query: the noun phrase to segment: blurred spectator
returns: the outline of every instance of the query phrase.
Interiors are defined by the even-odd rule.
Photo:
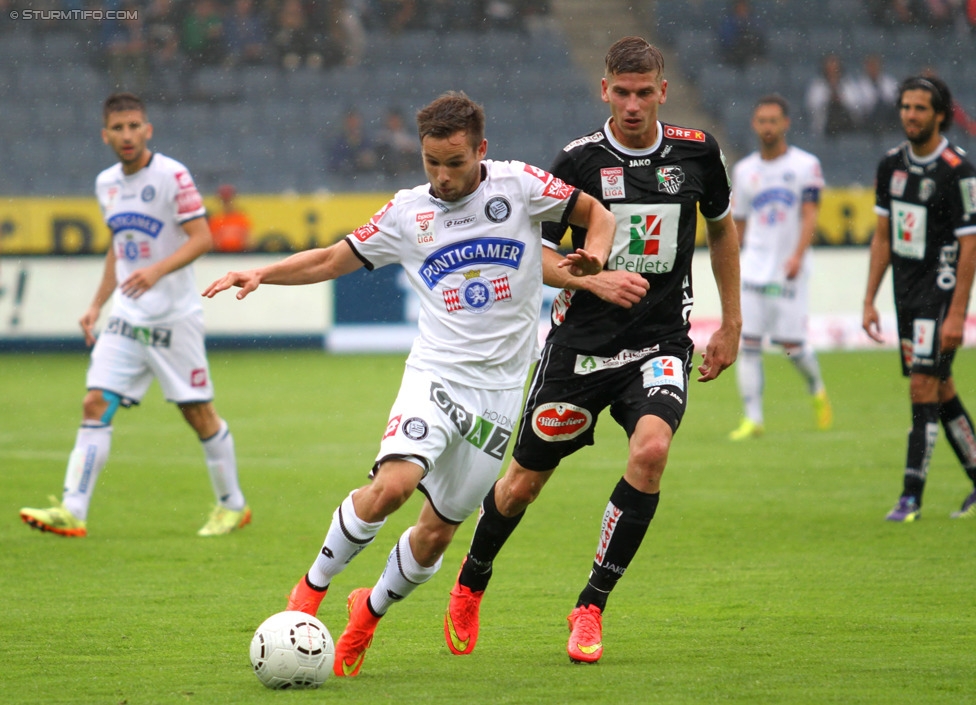
[[[406,127],[402,113],[398,108],[391,108],[386,114],[384,126],[377,138],[377,145],[376,152],[380,167],[385,174],[392,177],[409,173],[418,170],[420,165],[419,155],[420,151],[416,133],[411,133]]]
[[[190,10],[184,20],[181,38],[182,49],[193,65],[213,65],[221,63],[226,55],[223,22],[218,4],[213,0],[201,0],[198,2],[189,4]]]
[[[153,0],[144,11],[149,58],[149,63],[153,78],[152,86],[149,87],[152,97],[163,102],[180,100],[185,94],[184,77],[184,58],[180,50],[180,30],[181,22],[177,12],[176,3],[172,0]]]
[[[341,175],[353,176],[363,172],[371,172],[377,170],[377,157],[374,148],[365,131],[361,114],[355,108],[348,110],[344,117],[342,131],[334,140],[329,151],[329,166],[330,170]]]
[[[881,133],[891,130],[897,130],[899,123],[896,101],[898,100],[898,81],[883,70],[881,57],[875,54],[865,56],[862,72],[854,82],[856,93],[857,118],[861,129],[873,133]]]
[[[227,53],[226,61],[231,64],[258,64],[264,61],[268,52],[268,35],[264,19],[256,9],[254,0],[235,0],[224,22],[224,35]]]
[[[321,68],[324,62],[319,46],[318,38],[301,0],[283,0],[276,15],[272,43],[281,66],[291,71],[303,65],[316,69]]]
[[[840,134],[853,132],[856,128],[857,96],[855,85],[843,73],[841,61],[837,55],[829,54],[824,58],[822,66],[822,76],[815,78],[808,87],[805,101],[813,132],[830,137]]]
[[[238,209],[236,205],[236,190],[234,186],[227,184],[219,186],[217,193],[221,204],[221,211],[208,217],[208,222],[212,235],[215,251],[222,252],[244,252],[250,250],[250,240],[252,225],[250,218],[246,213]]]
[[[761,21],[752,8],[749,0],[734,0],[730,6],[719,27],[718,34],[719,47],[723,60],[734,66],[743,67],[765,56],[766,48],[765,31]]]
[[[137,93],[143,93],[146,87],[149,70],[149,47],[142,17],[134,1],[129,0],[120,7],[120,11],[126,11],[125,20],[108,19],[102,20],[101,31],[101,40],[107,68],[112,82],[116,89]]]
[[[351,63],[359,63],[365,44],[365,34],[359,37],[353,36],[357,30],[355,23],[355,13],[347,11],[347,0],[316,0],[306,5],[306,12],[310,29],[313,35],[316,48],[321,58],[321,66],[328,68],[342,64],[352,55]],[[358,41],[362,46],[355,46]],[[347,34],[352,31],[353,35]]]
[[[383,28],[393,33],[398,33],[404,30],[413,28],[417,20],[418,4],[416,0],[375,0],[372,5],[372,13],[379,25]]]

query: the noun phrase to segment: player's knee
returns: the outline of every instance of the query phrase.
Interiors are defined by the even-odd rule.
[[[502,492],[500,497],[496,495],[496,504],[498,508],[505,516],[509,516],[522,510],[537,499],[545,483],[542,474],[530,471],[524,471],[511,477],[508,482],[501,485]]]
[[[663,472],[667,459],[670,447],[670,438],[656,434],[643,439],[640,444],[635,444],[631,449],[630,464],[639,468],[642,474],[660,476]]]
[[[88,391],[83,401],[83,416],[86,421],[98,421],[105,425],[110,425],[115,414],[121,404],[121,397],[115,393],[101,390],[95,389]]]

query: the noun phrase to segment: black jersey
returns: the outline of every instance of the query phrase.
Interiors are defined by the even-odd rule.
[[[908,141],[889,151],[878,166],[876,184],[876,211],[890,218],[891,259],[896,307],[925,308],[950,301],[955,288],[959,235],[976,236],[976,170],[966,158],[963,151],[944,140],[941,146],[928,158],[920,160],[912,156]]]
[[[611,355],[625,349],[638,350],[675,335],[687,335],[693,298],[691,275],[698,211],[711,220],[724,216],[730,208],[730,183],[724,158],[716,140],[704,131],[658,123],[659,140],[653,147],[640,151],[624,148],[610,135],[609,120],[603,129],[570,142],[555,159],[551,173],[597,198],[614,214],[616,225],[613,245],[606,269],[640,272],[651,284],[648,293],[630,310],[608,303],[587,291],[562,291],[553,304],[550,342],[592,354]],[[564,236],[564,228],[554,223],[544,223],[543,236],[556,244]],[[572,227],[572,247],[583,247],[586,230]]]

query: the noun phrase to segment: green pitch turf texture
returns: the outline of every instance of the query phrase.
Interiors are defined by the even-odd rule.
[[[725,440],[740,415],[733,370],[712,384],[692,384],[690,407],[672,450],[659,511],[641,550],[613,595],[604,622],[605,656],[597,666],[571,666],[565,652],[567,616],[587,576],[605,503],[625,461],[625,437],[607,415],[600,420],[597,443],[562,465],[501,555],[483,606],[480,642],[472,656],[452,657],[443,642],[442,614],[474,521],[463,524],[440,572],[381,622],[360,678],[328,680],[319,691],[274,693],[265,689],[250,672],[248,646],[254,629],[265,617],[284,608],[287,593],[315,557],[335,506],[366,478],[402,371],[402,356],[330,356],[316,352],[224,353],[211,356],[219,409],[235,435],[242,482],[254,512],[253,524],[227,538],[197,538],[212,500],[201,449],[174,407],[164,403],[155,385],[140,408],[117,414],[111,458],[91,506],[88,538],[68,539],[31,530],[16,516],[20,506],[47,506],[47,494],[58,494],[79,418],[87,356],[9,355],[0,357],[3,410],[0,431],[0,703],[141,704],[358,703],[970,703],[976,699],[976,522],[948,519],[970,488],[940,430],[921,521],[903,526],[882,520],[898,496],[909,416],[907,383],[898,376],[896,353],[889,351],[821,355],[837,418],[833,431],[817,433],[800,379],[781,356],[767,355],[766,436],[740,445]],[[422,497],[418,492],[333,585],[319,615],[337,639],[345,624],[345,598],[350,588],[374,584],[393,542],[418,513]],[[959,354],[955,371],[963,398],[976,412],[976,350]]]

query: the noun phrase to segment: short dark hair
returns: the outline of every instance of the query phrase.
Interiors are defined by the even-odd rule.
[[[141,111],[145,117],[146,111],[145,105],[141,98],[132,93],[124,92],[110,94],[103,104],[103,119],[107,123],[110,113],[119,112],[134,110]]]
[[[465,132],[473,146],[477,147],[483,141],[485,132],[485,115],[483,107],[471,99],[463,91],[450,91],[443,94],[418,112],[416,118],[419,137],[421,141],[426,137],[441,139],[447,138],[459,132]]]
[[[945,116],[940,127],[940,133],[947,131],[953,124],[953,99],[950,91],[946,83],[936,76],[913,76],[906,79],[900,84],[898,94],[898,108],[900,106],[904,93],[909,90],[924,90],[930,93],[932,107],[936,113],[941,113]]]
[[[625,73],[663,73],[664,65],[663,55],[659,49],[641,37],[629,36],[619,40],[612,45],[606,54],[605,63],[607,76]]]
[[[789,117],[789,102],[781,95],[777,93],[771,93],[762,96],[754,103],[754,111],[760,107],[766,105],[776,105],[780,107],[784,116],[785,117]]]

